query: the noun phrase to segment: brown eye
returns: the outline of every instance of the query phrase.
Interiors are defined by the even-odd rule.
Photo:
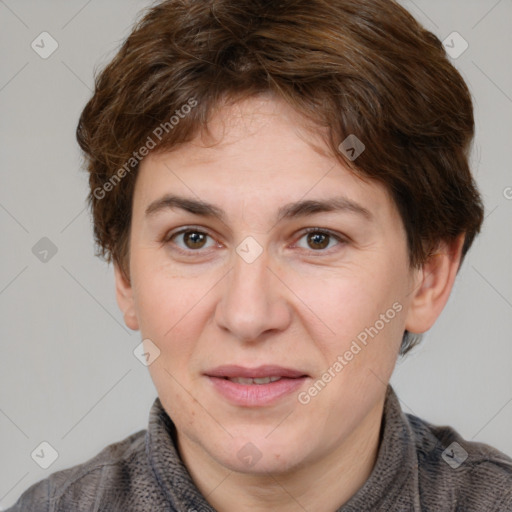
[[[310,252],[314,252],[321,253],[318,255],[326,254],[326,255],[332,252],[332,250],[341,249],[349,243],[347,238],[344,236],[323,228],[306,228],[304,231],[297,244],[301,249],[307,250]]]
[[[201,249],[207,249],[213,247],[215,243],[214,239],[205,232],[195,229],[183,229],[166,237],[165,242],[169,245],[174,247],[177,251],[184,253],[188,252],[189,254],[193,252],[202,253]],[[210,244],[208,247],[208,239],[210,239]]]
[[[329,245],[330,235],[326,233],[318,232],[307,233],[307,238],[308,244],[311,248],[315,250],[324,249]]]
[[[195,249],[202,248],[205,243],[207,235],[203,233],[196,231],[186,231],[184,235],[183,239],[186,246],[190,249]]]

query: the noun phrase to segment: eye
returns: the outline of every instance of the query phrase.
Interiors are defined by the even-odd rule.
[[[194,227],[188,227],[165,236],[164,243],[173,245],[178,252],[189,255],[202,252],[201,249],[207,249],[220,245],[206,232]],[[305,239],[307,247],[296,245],[300,248],[316,252],[329,253],[333,246],[339,245],[342,246],[348,242],[346,238],[329,230],[318,228],[307,228],[299,240]],[[208,239],[212,240],[209,246],[206,244]]]
[[[174,233],[172,233],[166,237],[165,242],[167,243],[172,242],[181,252],[198,252],[199,249],[208,248],[206,244],[207,238],[211,239],[210,235],[203,231],[193,228],[186,228]],[[215,246],[215,242],[212,238],[213,244],[209,247]],[[176,240],[180,241],[181,239],[182,245],[176,242]]]
[[[332,248],[331,242],[337,242],[338,245],[344,245],[347,241],[342,237],[333,233],[328,230],[317,228],[308,228],[299,240],[305,239],[308,246],[306,249],[311,249],[317,252],[329,252],[323,249]]]

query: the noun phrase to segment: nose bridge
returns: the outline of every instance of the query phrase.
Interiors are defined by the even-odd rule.
[[[234,265],[230,285],[234,294],[241,294],[241,299],[245,295],[253,300],[257,301],[268,293],[268,289],[266,286],[269,272],[267,268],[268,264],[268,259],[265,253],[261,255],[253,261],[247,261],[238,254],[234,259]]]
[[[249,245],[240,244],[233,259],[233,266],[227,277],[224,291],[217,307],[216,316],[217,322],[220,327],[230,331],[232,335],[239,339],[248,341],[257,339],[265,331],[285,328],[289,319],[289,313],[282,292],[279,287],[279,282],[268,268],[269,264],[268,252],[261,250],[256,256],[255,246],[251,246],[251,241],[247,241]]]

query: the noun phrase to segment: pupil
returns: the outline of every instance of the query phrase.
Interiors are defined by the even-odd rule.
[[[322,249],[328,246],[328,235],[320,233],[309,234],[309,240],[314,242],[312,244],[316,244],[316,248],[318,248]]]
[[[308,235],[309,241],[318,248],[322,249],[328,246],[328,235],[320,233],[314,233]],[[185,237],[187,243],[191,242],[192,247],[201,247],[204,241],[204,236],[202,233],[194,232],[188,232]]]
[[[191,242],[191,246],[195,248],[202,246],[202,242],[204,242],[204,236],[202,233],[194,232],[190,232],[186,234],[185,239],[186,237],[186,243]]]

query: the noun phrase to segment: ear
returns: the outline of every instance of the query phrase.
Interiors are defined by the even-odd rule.
[[[125,323],[131,330],[138,330],[139,328],[138,317],[137,319],[133,290],[130,282],[117,264],[114,264],[114,268],[116,288],[116,297],[119,308],[123,313]]]
[[[444,242],[440,244],[438,251],[433,254],[417,272],[411,302],[406,318],[406,329],[413,333],[423,333],[430,329],[440,315],[448,300],[459,268],[465,235],[463,234],[449,244]]]

